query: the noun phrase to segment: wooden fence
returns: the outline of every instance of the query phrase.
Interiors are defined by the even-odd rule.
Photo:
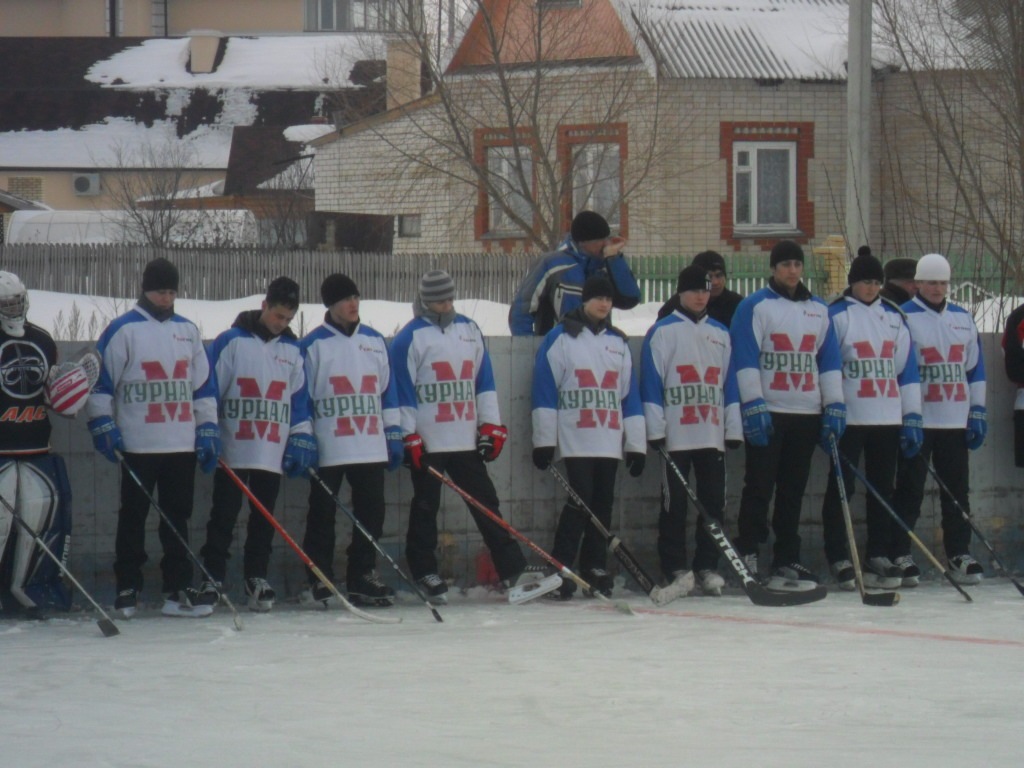
[[[423,272],[440,267],[453,275],[460,296],[509,303],[536,255],[524,253],[422,254],[361,253],[307,250],[291,251],[259,249],[197,250],[165,250],[134,246],[0,245],[0,269],[14,272],[31,289],[117,298],[133,298],[138,294],[143,266],[156,256],[166,256],[178,266],[181,276],[179,293],[184,299],[223,300],[263,294],[269,281],[280,275],[289,275],[304,288],[304,302],[317,302],[320,282],[331,272],[343,272],[354,279],[366,299],[410,301]],[[630,264],[642,288],[644,301],[665,301],[675,290],[678,271],[690,261],[680,256],[630,257]],[[746,295],[763,286],[768,273],[766,254],[727,254],[730,288]],[[813,291],[824,285],[826,274],[809,253],[805,280]]]

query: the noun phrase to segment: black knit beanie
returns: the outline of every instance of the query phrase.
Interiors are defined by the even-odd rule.
[[[710,291],[711,286],[707,268],[698,264],[693,264],[681,270],[678,277],[677,288],[677,292],[680,293],[691,290],[705,290]]]
[[[167,258],[159,257],[149,262],[144,269],[142,280],[142,292],[164,290],[170,290],[177,291],[179,286],[179,274],[177,268]]]
[[[597,297],[601,297],[614,298],[614,288],[610,280],[605,276],[601,274],[596,274],[588,278],[585,282],[582,291],[582,302],[585,303],[591,299]]]
[[[773,269],[779,262],[795,260],[803,263],[805,259],[803,250],[800,245],[791,240],[782,240],[775,244],[771,250],[770,259],[770,265]]]
[[[692,265],[701,267],[706,271],[720,271],[726,274],[726,265],[723,256],[717,252],[709,250],[699,253],[693,258]]]
[[[608,238],[610,234],[610,226],[603,216],[593,211],[580,211],[572,221],[570,235],[575,242],[583,242]]]
[[[359,296],[359,292],[356,285],[353,280],[346,275],[339,273],[333,273],[325,278],[321,285],[321,295],[324,306],[329,307],[341,300],[354,296]]]
[[[869,253],[865,255],[859,255],[852,261],[848,276],[848,284],[852,285],[857,282],[865,280],[876,280],[880,282],[884,282],[884,272],[880,261]]]
[[[272,281],[268,287],[265,299],[269,306],[279,305],[287,307],[291,309],[298,309],[299,305],[299,285],[293,280],[284,276],[280,276]]]

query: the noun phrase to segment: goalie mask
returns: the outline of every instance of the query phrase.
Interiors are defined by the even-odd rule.
[[[17,276],[10,272],[0,271],[0,328],[10,336],[19,338],[24,336],[24,324],[26,320],[29,303],[26,288]]]

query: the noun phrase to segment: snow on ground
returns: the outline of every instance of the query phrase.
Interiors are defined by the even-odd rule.
[[[59,340],[83,340],[88,337],[84,334],[91,324],[98,334],[113,319],[134,306],[135,299],[118,299],[29,290],[30,307],[29,320],[47,330]],[[263,297],[259,295],[232,300],[216,301],[178,299],[175,304],[176,312],[196,323],[206,339],[211,339],[230,327],[239,312],[260,307]],[[366,300],[360,303],[361,320],[386,336],[391,336],[413,317],[411,303]],[[486,336],[508,336],[508,305],[480,299],[462,299],[455,302],[456,310],[476,321]],[[613,322],[630,336],[643,336],[655,320],[661,302],[652,302],[628,311],[614,310]],[[323,304],[302,304],[291,328],[300,335],[311,330],[322,323],[325,311]],[[71,339],[67,330],[71,315],[77,310],[83,330]]]
[[[629,768],[643,766],[902,768],[959,766],[1018,767],[1024,754],[1020,686],[1024,665],[1021,595],[1003,578],[970,589],[975,601],[969,605],[944,582],[933,580],[903,594],[898,607],[863,607],[855,593],[832,593],[822,603],[792,608],[758,608],[737,591],[720,598],[686,598],[658,610],[641,593],[616,589],[638,613],[630,617],[586,599],[512,606],[479,588],[441,608],[441,625],[408,591],[386,615],[402,616],[401,625],[371,625],[335,608],[325,613],[282,603],[269,615],[242,613],[246,628],[238,633],[224,608],[204,620],[164,618],[153,608],[129,622],[119,620],[120,636],[103,638],[89,613],[40,622],[0,620],[0,648],[6,661],[0,715],[4,728],[4,764],[23,768],[65,766],[333,766]]]

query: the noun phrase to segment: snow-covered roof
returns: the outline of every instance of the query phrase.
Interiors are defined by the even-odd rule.
[[[189,38],[150,39],[97,63],[87,72],[86,79],[106,87],[136,90],[159,88],[197,88],[322,89],[329,84],[324,79],[337,75],[346,79],[357,61],[384,57],[381,35],[366,34],[239,37],[227,37],[223,59],[213,73],[190,73],[186,68],[189,58]],[[347,79],[334,85],[348,86]]]
[[[0,168],[74,169],[72,170],[131,168],[131,158],[142,157],[154,147],[167,146],[181,142],[188,147],[189,168],[214,170],[227,168],[232,136],[232,125],[201,126],[191,133],[179,139],[174,121],[161,121],[149,126],[124,118],[111,118],[100,124],[87,126],[80,130],[62,129],[51,131],[24,131],[0,133]],[[187,156],[178,152],[175,157]]]
[[[846,80],[848,0],[681,0],[675,2],[620,0],[616,4],[624,23],[635,30],[637,22],[649,35],[662,65],[662,75],[671,78],[737,78],[771,80]],[[654,60],[650,51],[645,51],[645,59],[653,72]]]

